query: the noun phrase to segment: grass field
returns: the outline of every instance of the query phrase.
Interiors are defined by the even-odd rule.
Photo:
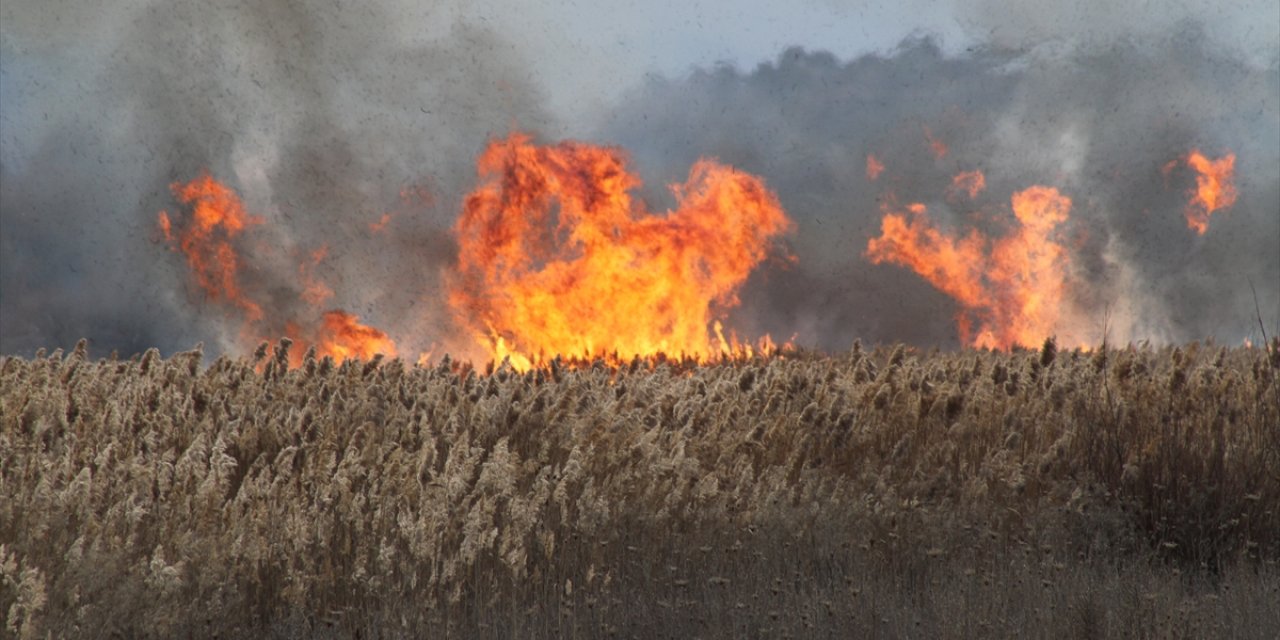
[[[666,360],[552,366],[528,373],[478,371],[449,361],[421,369],[397,361],[337,364],[312,358],[290,371],[284,349],[254,359],[203,361],[198,350],[162,359],[154,350],[131,360],[93,360],[84,351],[0,361],[0,634],[22,637],[561,637],[1276,638],[1280,629],[1280,351],[1280,340],[1266,349],[1193,344],[1163,348],[927,353],[898,346],[825,354],[802,352],[702,366]]]

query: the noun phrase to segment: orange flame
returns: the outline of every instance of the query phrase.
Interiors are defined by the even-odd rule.
[[[866,161],[866,175],[869,181],[876,181],[885,168],[884,164],[873,154],[868,154]]]
[[[924,130],[925,138],[929,145],[931,152],[937,160],[945,157],[949,151],[948,146],[941,140],[934,137],[930,128],[925,125]]]
[[[970,199],[976,198],[986,187],[985,181],[985,177],[981,170],[975,170],[958,173],[953,179],[951,185],[948,190],[949,194],[953,195],[962,193],[967,194]]]
[[[651,215],[631,195],[641,182],[627,171],[622,151],[569,141],[550,146],[533,145],[527,135],[516,133],[506,139],[492,141],[477,162],[482,184],[468,195],[455,229],[460,247],[455,279],[450,282],[450,303],[458,320],[496,361],[510,356],[512,365],[522,370],[555,355],[584,358],[668,354],[705,360],[737,347],[710,325],[717,314],[739,303],[736,293],[754,267],[765,259],[774,238],[793,227],[773,193],[757,178],[711,160],[698,160],[685,184],[671,186],[678,207],[662,216]]]
[[[262,224],[262,219],[247,214],[238,196],[206,173],[184,185],[175,183],[171,187],[172,192],[184,204],[193,205],[191,221],[176,240],[177,246],[185,256],[198,284],[212,301],[224,300],[243,310],[251,321],[260,319],[263,315],[260,306],[245,295],[237,281],[240,260],[232,241],[249,227]],[[165,237],[171,244],[175,242],[171,221],[167,212],[159,213],[159,226]]]
[[[384,213],[377,222],[368,223],[368,227],[371,233],[377,233],[383,231],[390,222],[393,217],[391,213]]]
[[[1192,197],[1185,212],[1188,226],[1202,236],[1207,231],[1210,217],[1214,211],[1228,208],[1234,205],[1237,195],[1233,182],[1235,156],[1232,152],[1216,160],[1210,160],[1197,149],[1192,151],[1186,158],[1187,164],[1197,172],[1197,188],[1190,193]]]
[[[303,286],[301,296],[311,307],[319,307],[334,296],[334,292],[325,282],[314,275],[314,269],[328,256],[328,246],[323,246],[311,252],[309,261],[304,262],[299,265],[299,277]]]
[[[911,204],[902,212],[885,211],[881,236],[868,241],[867,256],[875,264],[887,262],[909,267],[935,287],[957,300],[963,309],[956,318],[962,341],[978,347],[1008,349],[1016,345],[1034,347],[1055,332],[1070,260],[1064,247],[1051,238],[1058,226],[1067,221],[1072,201],[1051,187],[1033,186],[1012,196],[1012,208],[1021,226],[1005,237],[992,242],[975,230],[960,240],[933,228],[923,204]]]
[[[174,183],[171,190],[183,204],[193,205],[190,219],[175,235],[174,220],[163,210],[158,217],[158,226],[166,241],[184,254],[197,283],[212,301],[228,303],[242,315],[243,324],[241,338],[247,343],[258,342],[274,328],[283,325],[286,335],[302,345],[292,352],[294,366],[299,364],[307,342],[315,343],[319,356],[329,355],[340,361],[354,357],[368,358],[377,353],[395,357],[395,345],[383,331],[360,324],[355,316],[339,310],[325,312],[317,328],[303,329],[295,319],[265,316],[262,304],[247,294],[238,280],[240,268],[244,261],[232,241],[252,227],[264,224],[261,217],[249,215],[235,192],[206,173],[186,184]],[[333,290],[313,274],[313,269],[327,256],[328,248],[323,246],[311,252],[298,271],[300,282],[298,297],[315,308],[334,295]]]
[[[397,354],[395,344],[386,333],[376,328],[361,324],[356,316],[340,310],[333,310],[325,313],[320,331],[316,340],[317,354],[329,355],[340,361],[352,358],[367,360],[378,354],[394,358]]]
[[[306,352],[313,347],[317,358],[328,356],[339,362],[355,358],[368,360],[378,354],[393,358],[397,356],[396,344],[386,333],[376,328],[360,323],[358,316],[336,309],[324,312],[318,325],[305,326],[293,321],[285,323],[284,333],[294,344],[289,353],[289,365],[294,368],[304,364]]]
[[[165,241],[172,244],[174,240],[172,233],[172,223],[166,211],[161,211],[158,215],[158,226]]]

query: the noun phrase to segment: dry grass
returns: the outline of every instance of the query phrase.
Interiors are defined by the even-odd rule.
[[[73,354],[0,361],[0,634],[23,636],[616,637],[1277,637],[1280,629],[1280,359],[1264,350],[1196,345],[1083,352],[921,353],[900,346],[828,356],[806,353],[701,367],[666,361],[485,374],[451,362],[423,370],[394,361],[335,365],[322,359],[285,372],[281,350],[261,362],[221,359],[204,369],[198,350],[163,359],[154,351],[129,361],[89,360],[82,344]]]

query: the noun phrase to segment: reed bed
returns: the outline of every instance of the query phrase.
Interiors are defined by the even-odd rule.
[[[1263,348],[1196,344],[1059,352],[1050,340],[1040,351],[928,353],[897,345],[826,354],[798,351],[704,365],[662,358],[616,364],[556,361],[523,375],[503,366],[483,372],[447,359],[430,368],[389,361],[335,363],[309,355],[290,370],[287,343],[246,358],[203,362],[200,349],[163,358],[154,350],[129,360],[89,358],[83,341],[74,351],[0,360],[0,634],[21,637],[671,637],[1082,637],[1277,637],[1280,623],[1280,340]]]

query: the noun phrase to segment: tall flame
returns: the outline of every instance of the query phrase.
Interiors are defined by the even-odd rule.
[[[703,360],[734,348],[712,324],[718,314],[738,303],[737,292],[755,266],[765,259],[775,238],[793,226],[776,199],[760,179],[711,160],[698,160],[684,185],[671,186],[678,207],[664,215],[651,215],[631,194],[642,183],[627,170],[621,150],[573,142],[541,147],[519,132],[491,142],[477,162],[482,184],[468,195],[455,229],[460,252],[449,298],[457,319],[496,361],[510,356],[512,365],[522,369],[555,355],[586,358],[659,354],[682,355]]]
[[[301,346],[293,354],[293,365],[301,362],[301,353],[310,343],[315,346],[318,355],[343,360],[354,357],[368,358],[377,353],[395,357],[395,345],[383,331],[360,324],[355,316],[340,310],[327,311],[318,324],[281,316],[280,310],[271,309],[275,314],[264,313],[264,304],[249,293],[240,282],[240,270],[245,261],[236,247],[238,237],[250,229],[263,224],[263,217],[249,215],[238,195],[230,188],[205,173],[186,184],[174,183],[171,189],[180,202],[191,207],[191,215],[179,227],[175,236],[175,220],[164,210],[158,215],[158,226],[165,240],[184,255],[197,284],[211,301],[229,305],[241,319],[241,339],[247,342],[262,339],[273,329],[283,326],[286,334]],[[312,270],[327,256],[327,247],[322,247],[310,253],[298,269],[299,283],[296,295],[311,306],[319,306],[335,294]]]
[[[1196,149],[1186,157],[1187,165],[1196,171],[1196,189],[1191,192],[1191,199],[1185,211],[1188,227],[1202,235],[1207,231],[1210,217],[1215,211],[1233,206],[1238,195],[1233,183],[1235,155],[1230,153],[1216,160],[1211,160]]]
[[[1034,186],[1012,195],[1012,208],[1020,226],[1008,235],[993,242],[975,230],[959,240],[934,228],[923,204],[912,204],[897,213],[887,209],[882,220],[881,235],[868,241],[867,256],[875,264],[887,262],[910,268],[940,290],[957,300],[963,308],[956,317],[962,341],[978,347],[1007,349],[1016,346],[1034,347],[1055,333],[1070,260],[1065,248],[1053,239],[1056,229],[1068,219],[1072,201],[1052,187]]]
[[[172,222],[167,212],[159,213],[159,226],[166,239],[183,253],[199,287],[214,301],[225,301],[242,310],[251,322],[262,318],[262,311],[259,305],[246,296],[237,279],[241,261],[232,241],[250,227],[262,224],[262,218],[248,215],[239,198],[234,192],[205,173],[188,183],[171,185],[171,191],[181,203],[192,206],[190,222],[175,239]]]

